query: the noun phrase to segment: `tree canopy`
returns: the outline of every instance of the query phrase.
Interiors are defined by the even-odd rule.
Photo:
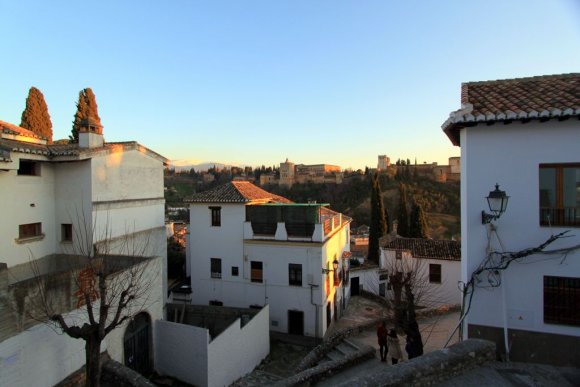
[[[399,184],[399,194],[400,198],[398,216],[398,223],[397,234],[403,237],[410,237],[409,228],[409,217],[406,190],[404,184]]]
[[[41,91],[35,87],[30,87],[25,108],[22,114],[20,126],[33,132],[41,137],[47,139],[48,143],[52,143],[52,138],[53,134],[52,129],[52,124],[48,110],[48,108],[43,95]]]
[[[415,203],[412,210],[410,220],[409,231],[410,237],[417,238],[428,238],[428,227],[425,213],[422,206],[418,203]]]
[[[371,221],[369,235],[368,260],[379,264],[379,255],[380,251],[379,240],[387,231],[387,225],[385,217],[385,212],[379,180],[376,173],[372,178],[371,183],[372,183],[371,202]]]
[[[85,88],[79,92],[79,98],[77,104],[77,110],[75,114],[71,134],[68,139],[72,143],[78,143],[78,134],[84,120],[90,120],[94,123],[101,125],[100,118],[98,114],[98,107],[96,102],[96,98],[91,88]]]

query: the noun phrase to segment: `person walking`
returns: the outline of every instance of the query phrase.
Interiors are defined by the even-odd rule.
[[[422,353],[421,349],[418,342],[416,338],[410,334],[408,334],[406,338],[406,344],[405,348],[408,355],[408,359],[412,359],[421,355]]]
[[[384,320],[377,328],[377,338],[380,351],[381,361],[382,362],[386,362],[388,350],[387,345],[387,337],[388,331],[386,327],[386,323]]]
[[[402,353],[397,334],[395,329],[391,329],[388,334],[387,341],[388,347],[388,351],[391,355],[392,364],[394,365],[398,363],[398,362],[402,357]]]

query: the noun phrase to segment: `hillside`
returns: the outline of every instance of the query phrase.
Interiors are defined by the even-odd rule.
[[[384,204],[389,213],[390,221],[394,220],[398,211],[399,199],[399,185],[404,184],[409,195],[409,202],[415,201],[421,204],[427,215],[430,236],[435,239],[448,239],[459,236],[460,230],[460,202],[459,183],[440,183],[421,176],[408,177],[402,180],[383,174],[380,178]],[[262,187],[268,191],[285,197],[296,202],[302,202],[315,201],[319,203],[329,203],[331,208],[353,218],[352,228],[363,224],[370,225],[370,196],[371,188],[369,176],[354,173],[345,177],[343,184],[296,184],[289,188],[276,185],[267,185]],[[167,207],[178,207],[183,206],[183,199],[195,192],[200,192],[226,182],[224,175],[210,183],[205,183],[186,174],[177,174],[165,177]]]

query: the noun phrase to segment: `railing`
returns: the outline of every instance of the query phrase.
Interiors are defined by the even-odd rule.
[[[315,224],[301,223],[290,223],[286,222],[285,225],[288,236],[295,237],[312,237],[315,228]]]
[[[540,210],[540,225],[565,226],[580,226],[580,207],[567,207],[561,208],[542,207]]]
[[[328,219],[324,220],[324,233],[325,235],[329,234],[332,230],[332,221],[331,219]]]
[[[255,222],[251,222],[252,229],[254,234],[263,235],[275,235],[277,227],[277,223]]]

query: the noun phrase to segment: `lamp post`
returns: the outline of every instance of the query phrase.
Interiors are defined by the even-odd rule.
[[[506,194],[506,192],[499,189],[499,186],[496,182],[495,190],[491,191],[487,197],[486,197],[491,215],[482,210],[482,224],[486,224],[490,222],[499,218],[506,210],[509,198]]]
[[[337,268],[338,270],[339,263],[337,259],[335,258],[333,262],[332,261],[333,269],[330,269],[322,268],[322,274],[328,274],[331,272],[336,272]]]

